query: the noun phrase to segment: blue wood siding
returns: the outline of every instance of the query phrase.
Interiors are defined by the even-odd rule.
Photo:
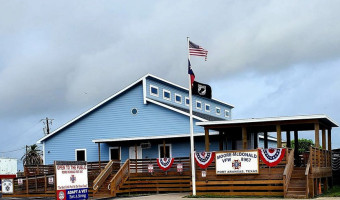
[[[189,106],[185,104],[185,97],[188,97],[188,91],[180,88],[174,87],[172,85],[150,78],[148,78],[146,82],[146,94],[147,98],[153,99],[162,102],[183,108],[189,109]],[[193,111],[194,111],[221,118],[222,119],[230,120],[231,118],[231,107],[211,99],[204,98],[194,95],[193,96]],[[158,88],[158,97],[154,96],[150,94],[150,86],[154,86]],[[171,99],[169,100],[163,98],[163,90],[166,90],[171,92]],[[175,94],[179,94],[182,98],[182,102],[178,104],[175,100]],[[196,101],[200,101],[202,105],[202,109],[197,109],[196,106]],[[208,112],[204,109],[206,104],[210,104],[210,112]],[[220,108],[221,113],[219,114],[216,113],[216,107]],[[225,110],[229,111],[229,117],[225,117]]]
[[[45,164],[52,164],[54,160],[75,160],[75,149],[86,149],[87,161],[98,161],[98,145],[92,142],[93,139],[113,139],[133,137],[161,136],[185,134],[189,134],[189,117],[162,107],[151,103],[143,104],[143,96],[142,83],[139,83],[111,100],[62,130],[44,141],[45,145]],[[106,161],[109,156],[108,150],[109,144],[101,144],[101,159]],[[121,152],[122,159],[128,157],[128,147],[122,147]],[[202,127],[194,126],[194,133],[203,133],[204,131]],[[139,112],[135,115],[130,112],[135,107]]]

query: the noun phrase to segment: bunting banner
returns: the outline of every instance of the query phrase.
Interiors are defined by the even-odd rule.
[[[195,152],[194,154],[195,160],[198,165],[201,169],[205,169],[211,164],[215,157],[215,152]]]
[[[157,158],[157,163],[159,167],[160,168],[164,171],[167,171],[172,165],[174,161],[174,158]]]
[[[265,164],[270,167],[273,167],[280,163],[281,161],[284,157],[286,149],[284,148],[271,148],[267,149],[258,149],[260,156],[260,157]]]

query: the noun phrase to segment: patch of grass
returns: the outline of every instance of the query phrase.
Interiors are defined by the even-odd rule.
[[[336,185],[334,186],[333,187],[333,188],[329,190],[325,193],[319,196],[324,197],[340,197],[340,185]]]

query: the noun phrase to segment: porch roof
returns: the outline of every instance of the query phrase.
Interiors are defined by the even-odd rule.
[[[276,117],[260,118],[240,119],[225,121],[217,121],[197,122],[196,125],[205,127],[213,130],[217,130],[233,128],[250,127],[262,131],[275,132],[276,128],[275,125],[281,125],[282,131],[299,130],[303,130],[307,131],[310,130],[314,130],[314,124],[318,122],[322,128],[328,129],[334,127],[338,127],[337,123],[326,115],[301,115],[299,116],[290,116]]]

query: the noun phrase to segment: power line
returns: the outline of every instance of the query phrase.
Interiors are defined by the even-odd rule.
[[[23,147],[21,148],[7,151],[4,151],[0,152],[1,153],[8,153],[22,150],[26,148],[27,147]]]

